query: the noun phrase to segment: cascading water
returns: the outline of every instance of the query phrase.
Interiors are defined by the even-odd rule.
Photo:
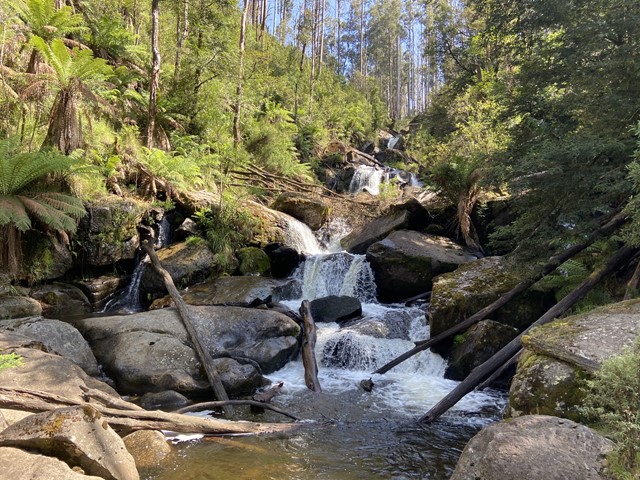
[[[287,215],[280,213],[286,224],[285,229],[285,233],[286,237],[285,242],[286,245],[306,254],[320,254],[323,250],[310,228],[305,224]]]
[[[357,166],[357,168],[350,183],[349,190],[349,194],[355,194],[366,191],[372,195],[379,195],[380,191],[380,186],[387,174],[385,171],[375,167],[371,167],[364,165]]]

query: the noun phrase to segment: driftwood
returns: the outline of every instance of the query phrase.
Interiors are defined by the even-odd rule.
[[[226,401],[220,401],[199,403],[182,408],[176,411],[176,413],[182,414],[190,412],[195,412],[224,407],[228,405],[236,405],[240,406],[244,405],[257,408],[270,410],[290,418],[296,421],[300,420],[299,418],[283,410],[268,403],[252,400],[228,400]]]
[[[350,148],[347,154],[351,153],[355,155],[359,156],[383,168],[387,168],[388,167],[374,157],[361,151],[354,148]]]
[[[563,263],[585,249],[603,236],[614,231],[622,225],[627,219],[626,215],[619,213],[594,233],[589,236],[584,242],[569,248],[557,256],[551,257],[537,274],[521,282],[512,289],[501,296],[495,301],[461,322],[441,333],[427,340],[417,342],[415,347],[394,359],[374,372],[376,374],[383,374],[418,353],[444,340],[464,331],[476,323],[486,318],[518,296],[542,278],[550,273]]]
[[[577,287],[523,332],[488,360],[473,370],[470,375],[424,415],[419,421],[428,423],[437,419],[457,402],[518,352],[521,347],[521,338],[534,327],[548,323],[564,313],[587,294],[592,288],[604,278],[615,271],[635,255],[638,250],[632,247],[624,246],[615,253],[600,270],[594,272]]]
[[[230,400],[223,385],[213,364],[213,359],[207,350],[201,343],[193,325],[188,309],[188,307],[180,295],[170,275],[162,266],[151,244],[146,240],[142,245],[149,257],[155,270],[160,274],[171,297],[177,309],[196,351],[198,357],[204,368],[209,381],[217,399],[221,401]]]
[[[314,352],[316,340],[316,327],[311,313],[309,300],[304,300],[300,308],[300,312],[303,319],[304,325],[302,348],[302,355],[305,374],[305,382],[309,390],[319,393],[322,391],[318,378],[318,368]]]
[[[432,296],[432,291],[428,291],[421,294],[402,300],[397,303],[402,303],[406,305],[404,306],[408,306],[413,302],[420,300],[428,299]]]
[[[129,410],[108,407],[98,404],[72,400],[55,394],[24,389],[17,389],[5,387],[0,387],[0,407],[38,413],[57,409],[69,406],[90,406],[99,412],[113,429],[129,432],[139,430],[162,430],[183,433],[196,433],[216,435],[235,434],[256,434],[286,432],[291,432],[299,429],[299,424],[287,423],[260,423],[241,421],[232,421],[199,417],[159,411]]]
[[[478,385],[477,390],[484,390],[489,387],[511,366],[519,360],[519,358],[523,351],[523,349],[521,349],[500,367],[493,372],[488,378]]]

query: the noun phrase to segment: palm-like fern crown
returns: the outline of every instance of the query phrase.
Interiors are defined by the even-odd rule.
[[[25,231],[32,227],[31,219],[32,217],[48,227],[57,230],[72,232],[76,231],[76,220],[86,213],[81,200],[73,196],[50,190],[42,180],[48,175],[69,172],[75,160],[54,151],[45,151],[29,153],[19,153],[15,142],[10,139],[0,140],[0,226],[12,224],[20,231]]]
[[[83,25],[83,17],[79,14],[74,14],[72,8],[68,6],[56,9],[55,4],[55,0],[12,0],[11,4],[17,13],[19,17],[30,29],[32,34],[39,36],[47,40],[51,40],[68,34],[77,33],[81,33],[87,29]]]

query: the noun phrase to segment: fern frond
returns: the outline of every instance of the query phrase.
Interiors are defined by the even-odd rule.
[[[31,222],[23,204],[16,197],[0,196],[0,226],[10,224],[14,224],[17,229],[23,232],[31,228]]]
[[[24,205],[28,213],[32,215],[45,225],[51,229],[71,232],[74,233],[77,227],[76,222],[72,217],[50,206],[35,199],[24,196],[17,196]]]
[[[56,192],[44,192],[32,197],[36,200],[42,202],[55,209],[67,215],[77,219],[83,217],[86,213],[82,200],[76,197]]]

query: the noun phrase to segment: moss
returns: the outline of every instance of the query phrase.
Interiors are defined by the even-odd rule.
[[[239,267],[240,273],[244,275],[259,274],[261,275],[266,273],[271,269],[270,259],[264,251],[255,247],[246,247],[248,248],[243,248],[237,251],[237,257],[239,261]]]

